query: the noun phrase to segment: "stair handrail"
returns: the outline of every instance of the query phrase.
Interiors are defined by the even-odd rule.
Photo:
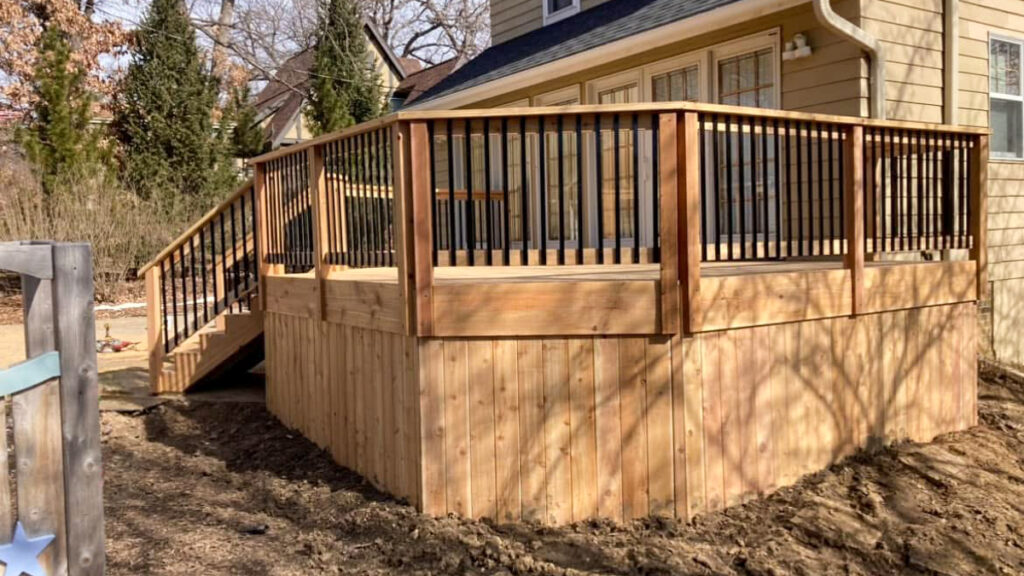
[[[148,270],[167,258],[198,233],[198,231],[237,201],[243,195],[254,186],[254,179],[250,178],[224,200],[216,206],[207,211],[204,215],[153,258],[141,267],[137,272],[137,276],[143,276]]]

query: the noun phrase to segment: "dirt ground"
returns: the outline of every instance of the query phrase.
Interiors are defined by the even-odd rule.
[[[276,422],[259,403],[173,401],[137,415],[105,413],[103,419],[108,573],[112,575],[167,574],[567,574],[1024,574],[1024,385],[989,374],[981,390],[981,426],[923,445],[905,444],[872,454],[861,454],[760,501],[684,523],[664,520],[639,521],[623,526],[594,521],[557,529],[527,525],[501,526],[452,518],[431,519],[373,490],[355,474],[335,466],[326,454]]]

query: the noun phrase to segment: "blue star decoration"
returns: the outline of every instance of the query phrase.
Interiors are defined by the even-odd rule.
[[[17,522],[13,541],[7,544],[0,545],[0,561],[6,565],[5,576],[20,576],[24,574],[31,576],[46,576],[46,572],[39,564],[38,557],[42,552],[56,537],[51,534],[45,535],[34,538],[27,538],[21,523]]]

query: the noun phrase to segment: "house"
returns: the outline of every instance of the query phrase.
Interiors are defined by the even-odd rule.
[[[308,139],[311,135],[302,112],[305,101],[305,93],[308,88],[309,71],[313,65],[314,51],[309,48],[288,59],[256,97],[254,101],[261,123],[264,128],[269,148],[274,149]],[[365,21],[364,30],[373,59],[374,67],[382,82],[382,97],[384,102],[390,102],[395,91],[408,74],[419,70],[420,64],[415,60],[398,57],[371,23]]]
[[[265,342],[268,410],[378,486],[426,512],[561,524],[598,516],[622,521],[651,515],[687,518],[769,493],[863,448],[905,439],[923,441],[977,424],[979,302],[994,302],[995,349],[1002,359],[1014,350],[1014,299],[1020,203],[1016,192],[1020,80],[1012,31],[1024,0],[1000,0],[1000,9],[954,0],[585,0],[492,0],[494,46],[424,88],[397,113],[254,158],[255,180],[161,254],[147,269],[154,390],[182,391],[195,382],[189,365],[211,367],[222,359],[225,336],[203,336],[210,321],[223,328],[254,317]],[[188,261],[237,262],[236,251],[246,258],[211,284],[220,306],[196,308],[197,282]],[[241,243],[192,246],[238,216]],[[208,362],[201,351],[205,341],[220,342]],[[989,122],[990,109],[1014,121]],[[258,233],[245,242],[247,221]]]
[[[993,132],[989,173],[993,198],[989,205],[989,268],[991,317],[982,332],[998,360],[1024,365],[1024,177],[1024,117],[1018,66],[1024,35],[1024,1],[920,0],[799,1],[719,0],[672,1],[668,0],[491,0],[493,46],[418,99],[415,109],[438,109],[660,101],[681,99],[798,111],[991,128]]]

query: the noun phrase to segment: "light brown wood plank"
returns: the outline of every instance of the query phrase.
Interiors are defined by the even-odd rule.
[[[436,516],[443,515],[448,512],[446,482],[447,477],[446,464],[446,402],[444,368],[444,346],[441,340],[422,340],[417,344],[419,348],[420,370],[419,402],[421,410],[420,430],[422,453],[420,469],[424,512]]]
[[[597,444],[596,448],[598,493],[597,503],[599,515],[616,520],[623,519],[622,468],[622,441],[619,375],[620,371],[619,352],[621,339],[596,338],[594,342],[595,360],[595,421]]]
[[[595,347],[593,339],[569,339],[568,344],[569,348],[571,423],[572,503],[572,521],[578,521],[598,516],[597,500],[598,488],[596,453],[597,441],[595,419]]]
[[[572,487],[570,391],[568,353],[568,346],[565,340],[550,340],[546,339],[542,341],[544,373],[544,434],[546,483],[546,521],[555,524],[563,524],[572,521]]]
[[[513,522],[521,519],[522,507],[520,493],[519,399],[519,391],[517,361],[517,344],[515,340],[502,339],[494,341],[495,434],[497,519],[502,522]]]
[[[544,372],[542,348],[539,340],[520,340],[518,344],[519,412],[522,516],[523,520],[542,521],[547,517],[546,506],[545,425]]]
[[[474,517],[481,518],[497,518],[496,489],[495,416],[494,370],[493,346],[490,340],[475,340],[467,343],[469,364],[470,442],[473,512]]]
[[[716,332],[702,337],[703,389],[703,411],[705,463],[705,486],[707,511],[721,510],[725,504],[725,492],[723,426],[723,392],[722,383],[724,379],[721,359],[724,333]]]
[[[470,451],[467,342],[454,340],[444,342],[444,366],[445,446],[447,505],[448,512],[468,517],[472,514],[472,505]]]
[[[674,509],[673,423],[672,412],[672,396],[673,388],[672,369],[673,351],[670,338],[657,337],[646,340],[647,383],[645,416],[647,432],[647,454],[650,515],[673,517]]]

